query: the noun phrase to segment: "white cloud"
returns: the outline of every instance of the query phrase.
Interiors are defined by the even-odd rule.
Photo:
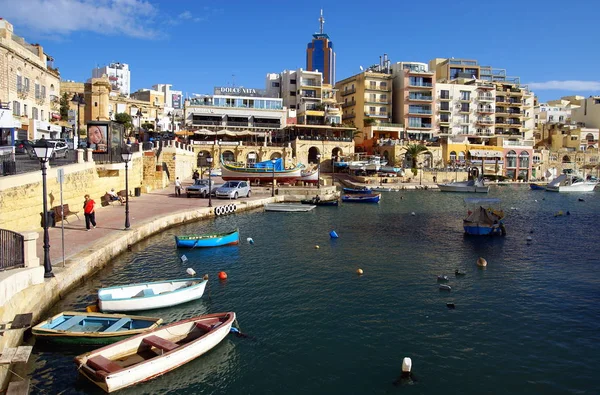
[[[16,30],[23,32],[23,26],[35,32],[52,35],[65,35],[77,31],[89,31],[101,34],[112,35],[124,35],[141,38],[153,38],[159,34],[152,26],[152,17],[157,14],[157,10],[152,4],[145,0],[22,0],[18,1],[3,2],[2,9],[2,16],[16,26]]]
[[[578,91],[593,91],[600,90],[600,81],[591,81],[569,80],[561,81],[555,80],[550,81],[542,82],[532,82],[527,84],[529,88],[535,91],[544,90],[555,90]]]
[[[191,19],[193,15],[192,14],[191,12],[186,10],[177,16],[181,19]]]

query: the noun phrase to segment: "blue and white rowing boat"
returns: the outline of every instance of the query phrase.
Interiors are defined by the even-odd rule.
[[[342,197],[342,201],[345,202],[350,202],[371,203],[377,203],[379,202],[381,198],[381,194],[349,194],[347,195],[343,195]]]
[[[230,245],[234,245],[239,243],[239,230],[235,229],[234,231],[224,233],[220,233],[201,235],[175,236],[175,239],[177,247],[197,248],[208,247],[214,247]]]
[[[364,187],[365,188],[348,188],[344,187],[343,190],[344,193],[349,194],[372,194],[372,189]]]

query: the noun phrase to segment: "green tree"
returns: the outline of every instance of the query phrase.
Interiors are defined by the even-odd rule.
[[[405,148],[406,150],[406,156],[411,158],[412,161],[411,168],[414,175],[416,173],[418,157],[422,154],[429,152],[426,146],[425,146],[421,144],[410,144]]]
[[[377,121],[375,119],[371,118],[364,118],[363,123],[365,127],[368,127],[373,125],[376,124]]]
[[[126,113],[119,113],[115,114],[115,122],[122,124],[124,128],[124,132],[126,136],[129,136],[130,132],[133,128],[133,123],[131,115],[130,115]]]
[[[62,120],[68,120],[68,113],[70,104],[70,100],[69,95],[65,92],[60,98],[59,102],[60,108],[60,115]]]

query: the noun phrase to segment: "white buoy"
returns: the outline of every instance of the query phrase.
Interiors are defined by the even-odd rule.
[[[249,244],[254,244],[254,240],[250,237],[249,238],[248,236],[247,241]]]
[[[407,373],[411,372],[412,366],[412,361],[410,357],[406,357],[403,359],[402,366],[402,371],[403,373]]]
[[[532,237],[530,236],[528,236],[527,239],[528,242],[531,242],[532,241]]]
[[[184,255],[182,255],[181,258],[180,258],[183,263],[187,262],[188,260],[188,258]]]
[[[415,216],[416,215],[415,212],[411,212],[411,216]]]
[[[186,273],[190,275],[191,276],[195,276],[196,274],[195,270],[191,268],[188,268],[186,271]]]

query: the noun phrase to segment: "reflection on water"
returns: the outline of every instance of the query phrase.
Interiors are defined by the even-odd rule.
[[[253,336],[253,340],[230,336],[210,353],[154,381],[123,391],[127,393],[279,394],[284,393],[391,393],[404,356],[411,356],[419,384],[401,390],[434,394],[452,388],[455,393],[556,393],[588,391],[600,384],[595,372],[600,344],[599,270],[595,235],[600,215],[599,193],[587,194],[584,202],[577,202],[578,195],[545,193],[512,187],[493,187],[489,197],[500,197],[506,214],[507,237],[464,237],[461,222],[467,211],[462,195],[424,191],[383,193],[383,200],[377,205],[344,204],[339,207],[320,207],[306,214],[266,213],[244,213],[171,229],[137,245],[57,304],[48,315],[68,309],[82,309],[94,300],[97,287],[184,277],[186,267],[210,275],[209,288],[201,300],[167,309],[140,313],[159,316],[167,322],[210,312],[235,311],[243,331]],[[71,354],[34,349],[33,383],[52,393],[98,393],[95,387],[77,376]],[[211,249],[176,250],[174,235],[219,232],[240,228],[241,245]],[[451,292],[439,292],[437,278],[441,273],[450,277]],[[474,264],[479,256],[485,257],[489,266],[482,270]],[[218,281],[217,272],[226,270],[229,280]],[[336,230],[340,239],[330,239],[329,231]],[[453,276],[456,268],[467,274],[461,277]],[[571,215],[553,216],[559,209]],[[445,303],[455,303],[456,310],[449,310]],[[354,273],[359,267],[365,271],[362,277]],[[255,245],[247,244],[246,237],[253,237]],[[184,264],[180,258],[184,253],[188,259]]]

